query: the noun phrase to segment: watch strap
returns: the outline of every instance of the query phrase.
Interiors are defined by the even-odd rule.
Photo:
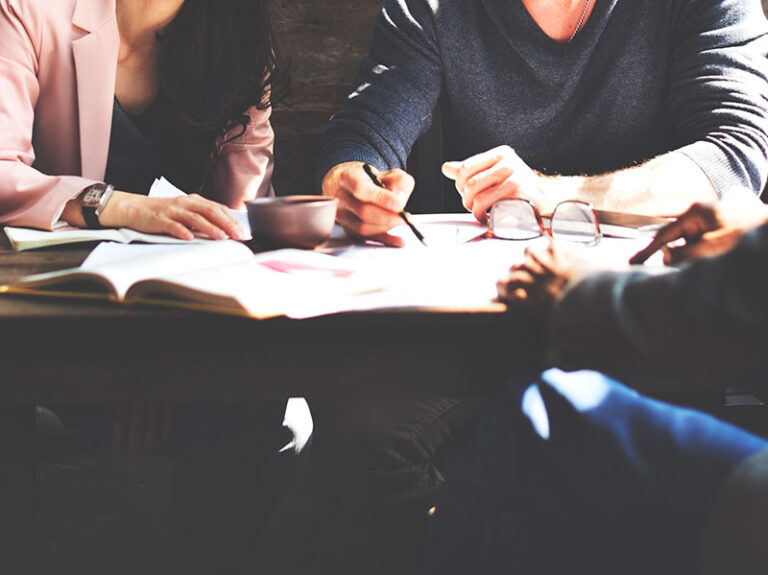
[[[81,200],[81,210],[86,226],[91,229],[102,229],[103,227],[99,220],[99,216],[114,190],[113,186],[106,184],[94,184],[84,189],[80,197],[85,197],[88,193],[99,192],[98,200],[85,202]]]
[[[96,213],[96,209],[93,207],[83,205],[81,208],[82,214],[87,228],[94,229],[99,229],[103,228]]]

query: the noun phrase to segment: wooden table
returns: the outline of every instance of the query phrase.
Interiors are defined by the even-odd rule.
[[[0,572],[19,574],[32,566],[35,469],[34,462],[34,405],[38,403],[87,403],[136,398],[171,397],[179,401],[222,401],[237,402],[294,396],[333,398],[376,390],[394,393],[416,389],[460,390],[498,384],[512,364],[534,366],[541,359],[540,328],[524,316],[508,313],[352,313],[306,320],[271,319],[264,321],[158,308],[125,307],[113,303],[11,296],[0,297]],[[0,285],[25,275],[75,266],[85,258],[89,248],[79,247],[16,253],[0,244]]]

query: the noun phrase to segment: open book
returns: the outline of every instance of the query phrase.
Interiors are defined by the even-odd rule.
[[[129,245],[101,243],[80,267],[26,277],[10,285],[0,286],[0,293],[9,293],[104,299],[128,303],[141,303],[165,305],[260,318],[282,315],[305,317],[310,316],[313,309],[324,309],[329,300],[378,289],[384,285],[373,275],[359,271],[354,262],[316,252],[288,249],[254,255],[248,247],[232,240],[183,245]]]
[[[183,240],[166,235],[143,233],[127,228],[86,229],[73,226],[59,220],[50,231],[30,228],[7,226],[3,229],[13,249],[17,251],[21,251],[65,244],[106,241],[121,243],[176,244],[203,243],[211,241],[204,239]],[[159,178],[154,183],[149,193],[149,197],[158,198],[172,198],[186,194],[164,178]],[[250,231],[246,210],[229,210],[249,237]]]

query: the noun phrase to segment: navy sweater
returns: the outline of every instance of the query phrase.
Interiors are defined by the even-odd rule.
[[[768,27],[759,0],[597,0],[589,20],[571,43],[558,43],[544,34],[519,0],[386,0],[376,22],[370,53],[361,64],[360,76],[343,107],[332,118],[323,141],[318,168],[320,178],[336,163],[354,160],[367,161],[383,169],[403,166],[414,142],[427,129],[439,98],[443,107],[447,159],[462,159],[501,144],[511,145],[530,166],[546,174],[600,174],[627,167],[672,150],[679,150],[701,167],[721,197],[733,188],[746,188],[756,193],[762,190],[768,170],[768,67],[765,60]]]

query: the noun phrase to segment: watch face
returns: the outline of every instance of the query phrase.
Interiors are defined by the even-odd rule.
[[[99,186],[94,187],[92,186],[85,191],[81,197],[81,201],[82,205],[94,207],[98,205],[101,197],[105,190]]]

